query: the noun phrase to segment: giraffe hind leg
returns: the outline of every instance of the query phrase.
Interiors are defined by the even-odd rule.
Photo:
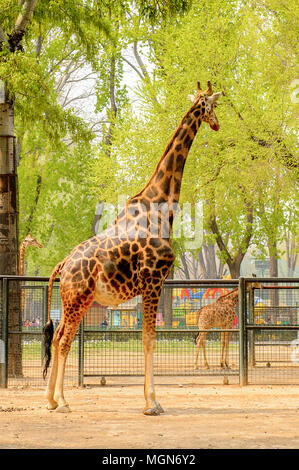
[[[64,327],[64,323],[61,321],[54,334],[52,345],[53,355],[52,364],[49,377],[46,391],[45,395],[48,401],[47,408],[49,410],[53,410],[58,407],[58,403],[54,399],[54,395],[57,376],[58,364],[58,353],[59,341],[63,333]]]
[[[53,360],[49,378],[45,395],[48,401],[47,408],[49,410],[55,410],[59,412],[66,412],[70,411],[69,407],[64,397],[63,386],[66,361],[71,345],[73,339],[82,317],[81,314],[77,316],[76,321],[72,321],[63,315],[59,325],[54,335],[52,344],[53,348]]]
[[[200,334],[198,334],[195,339],[195,343],[197,347],[196,352],[196,354],[194,364],[194,368],[197,369],[198,369],[198,359],[200,350],[200,346],[199,339]]]
[[[204,366],[207,369],[209,369],[209,366],[206,355],[205,346],[206,333],[204,332],[200,332],[197,337],[196,340],[198,348],[197,349],[195,361],[194,366],[197,370],[198,366],[198,359],[200,351],[201,346],[203,350]]]
[[[71,346],[74,337],[81,320],[82,316],[81,315],[76,318],[75,322],[69,320],[65,323],[63,333],[60,339],[58,348],[57,369],[57,375],[56,379],[54,396],[54,400],[58,405],[56,412],[69,412],[70,410],[69,406],[65,399],[64,394],[64,382],[65,368],[67,359]]]

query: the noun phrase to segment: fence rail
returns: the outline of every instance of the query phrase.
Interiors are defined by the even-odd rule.
[[[201,383],[221,383],[223,377],[241,385],[262,383],[299,384],[299,279],[289,278],[243,278],[236,280],[168,280],[164,283],[156,324],[157,337],[155,353],[155,376],[194,376]],[[89,309],[80,325],[72,345],[66,368],[66,384],[71,385],[82,385],[88,381],[96,382],[107,376],[143,376],[144,364],[142,340],[142,300],[138,297],[117,307],[105,307],[95,304]],[[43,385],[42,368],[43,352],[42,329],[48,318],[48,277],[0,276],[0,387],[23,384],[31,385]],[[220,296],[238,287],[239,301],[233,328],[222,328],[218,325],[207,331],[197,327],[198,311],[204,306],[215,302]],[[59,279],[56,279],[53,289],[51,315],[55,325],[59,323],[62,312],[59,290]],[[206,333],[205,349],[209,368],[204,366],[201,350],[198,368],[194,367],[197,346],[194,339],[199,332]],[[220,365],[222,333],[229,333],[228,356],[229,368],[222,369]],[[248,285],[253,282],[261,282],[264,288],[248,292]]]

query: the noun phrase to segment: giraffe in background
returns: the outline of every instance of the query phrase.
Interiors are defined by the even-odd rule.
[[[42,248],[42,246],[36,239],[32,237],[30,233],[28,233],[28,234],[22,241],[20,245],[19,254],[19,275],[24,276],[24,263],[25,253],[28,246],[32,246],[40,248]],[[22,289],[21,294],[21,312],[25,311],[24,310],[25,304],[25,291],[26,290]]]
[[[224,329],[232,329],[236,318],[236,306],[238,305],[239,295],[239,289],[237,288],[221,296],[214,302],[201,308],[198,312],[198,330],[209,330],[216,327]],[[220,364],[221,368],[229,368],[228,361],[228,353],[230,332],[221,332],[221,355]],[[197,345],[197,349],[194,366],[196,370],[198,367],[198,358],[201,346],[203,348],[204,366],[209,370],[209,365],[207,361],[205,347],[205,343],[207,332],[203,331],[200,331],[197,336],[195,341]],[[255,288],[261,289],[262,285],[258,282],[254,282],[247,287],[249,291]]]
[[[211,83],[208,82],[207,89],[202,91],[198,82],[195,96],[189,95],[192,105],[181,121],[158,163],[149,181],[139,193],[128,200],[125,207],[110,226],[100,234],[92,237],[76,246],[71,253],[54,268],[49,281],[49,318],[44,330],[45,354],[45,364],[43,374],[45,378],[51,359],[51,345],[53,345],[53,360],[46,392],[48,402],[47,409],[65,412],[70,411],[63,392],[64,373],[66,361],[74,336],[83,316],[94,300],[103,305],[117,305],[142,294],[143,310],[143,344],[145,360],[145,377],[144,388],[145,402],[144,415],[158,415],[164,411],[156,398],[153,377],[153,357],[156,335],[155,326],[158,306],[163,283],[170,271],[175,258],[170,238],[174,214],[179,200],[181,184],[185,162],[196,134],[202,122],[207,122],[213,130],[217,131],[220,127],[214,110],[214,106],[221,93],[213,93]],[[60,274],[60,290],[63,309],[61,320],[54,334],[53,322],[50,317],[51,307],[51,295],[54,278]]]

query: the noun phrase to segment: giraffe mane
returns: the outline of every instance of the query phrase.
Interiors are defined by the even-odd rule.
[[[149,186],[151,182],[157,174],[161,163],[173,144],[173,143],[177,136],[179,131],[182,127],[184,121],[190,112],[193,108],[193,105],[185,114],[181,120],[171,139],[165,149],[151,177],[147,183],[142,189],[142,190],[138,192],[135,196],[131,197],[127,202],[127,204],[132,200],[141,195],[145,189]]]
[[[223,300],[222,299],[227,297],[238,291],[238,288],[236,288],[234,289],[228,293],[222,295],[218,297],[219,298],[215,301],[218,302],[219,300]]]

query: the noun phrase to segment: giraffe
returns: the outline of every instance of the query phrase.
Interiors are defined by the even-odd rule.
[[[29,232],[28,234],[22,241],[20,245],[19,254],[19,275],[24,276],[24,259],[26,250],[28,246],[32,246],[40,248],[42,248],[42,246],[34,237],[33,238]],[[25,291],[26,290],[22,289],[21,296],[21,311],[23,312],[25,304]]]
[[[76,246],[70,254],[55,266],[49,280],[49,318],[44,330],[45,352],[44,379],[51,360],[51,343],[53,352],[53,360],[46,391],[47,407],[50,410],[56,409],[61,412],[69,412],[70,408],[64,397],[63,384],[66,360],[73,339],[81,320],[94,299],[102,305],[118,305],[138,295],[142,295],[143,312],[143,330],[142,337],[145,361],[144,394],[146,404],[142,412],[146,415],[158,415],[164,411],[156,398],[153,373],[153,357],[156,335],[155,327],[157,311],[163,282],[169,273],[175,258],[170,239],[170,234],[175,210],[179,200],[181,182],[186,159],[192,143],[202,121],[207,122],[213,130],[217,131],[220,127],[214,110],[214,106],[221,93],[213,93],[211,83],[207,82],[207,89],[203,91],[198,81],[195,95],[189,95],[192,105],[180,122],[148,182],[140,192],[128,200],[125,207],[119,214],[113,224],[100,234],[92,237]],[[63,309],[62,318],[55,332],[50,316],[51,306],[51,294],[54,278],[60,274],[60,291]]]
[[[214,302],[201,308],[198,312],[198,330],[208,330],[215,327],[219,327],[223,329],[232,329],[236,317],[236,313],[235,309],[238,303],[239,297],[239,289],[237,288],[223,295],[222,295]],[[230,332],[221,332],[221,357],[220,364],[221,368],[229,368],[228,363],[228,352]],[[209,365],[207,361],[205,349],[205,341],[207,332],[203,331],[200,331],[195,340],[197,346],[197,350],[194,365],[196,370],[198,367],[198,358],[201,346],[203,348],[204,364],[207,369],[209,369]],[[255,288],[262,288],[261,284],[257,282],[253,282],[248,287],[249,291]]]

